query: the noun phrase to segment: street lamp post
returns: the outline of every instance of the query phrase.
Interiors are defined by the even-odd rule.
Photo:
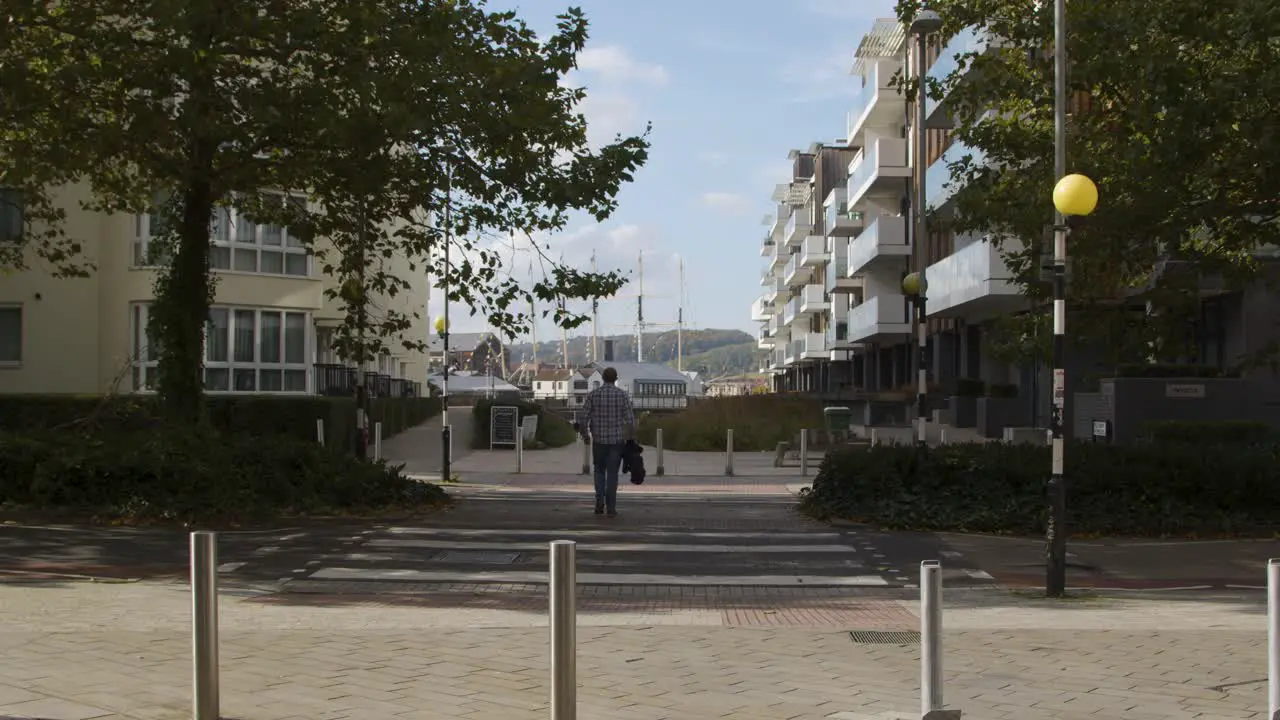
[[[922,447],[927,444],[927,386],[929,362],[927,348],[927,316],[926,307],[927,283],[925,270],[927,262],[926,180],[927,172],[927,92],[925,70],[927,59],[927,36],[941,30],[943,22],[939,14],[926,8],[917,14],[910,24],[909,31],[915,38],[916,53],[915,70],[917,85],[915,129],[916,148],[913,154],[916,169],[914,241],[913,256],[914,271],[903,280],[903,293],[912,297],[916,313],[917,377],[917,443]]]
[[[1055,0],[1054,5],[1054,175],[1057,179],[1053,194],[1055,208],[1054,229],[1053,313],[1054,318],[1051,432],[1051,475],[1048,486],[1050,517],[1046,530],[1046,596],[1063,597],[1066,589],[1066,490],[1064,472],[1064,434],[1066,391],[1065,362],[1066,286],[1066,242],[1069,229],[1066,223],[1067,217],[1088,215],[1095,209],[1098,197],[1096,186],[1087,176],[1075,174],[1067,175],[1066,133],[1067,115],[1068,74],[1066,0]]]
[[[1054,187],[1053,200],[1058,217],[1054,227],[1055,244],[1053,286],[1054,327],[1053,346],[1053,388],[1051,424],[1052,466],[1048,489],[1050,508],[1050,519],[1046,529],[1047,564],[1046,593],[1049,597],[1063,597],[1066,589],[1066,485],[1064,473],[1064,432],[1066,391],[1065,360],[1066,288],[1066,241],[1069,230],[1067,218],[1090,215],[1096,207],[1099,193],[1092,180],[1081,174],[1063,175]]]
[[[442,408],[441,416],[442,426],[441,440],[442,444],[442,482],[449,482],[451,478],[451,429],[448,412],[449,406],[450,344],[449,340],[450,284],[450,250],[452,242],[452,212],[451,203],[453,162],[450,156],[446,161],[446,188],[444,214],[445,233],[444,252],[444,267],[442,287],[443,293],[443,315],[435,320],[435,329],[442,339],[443,351]]]

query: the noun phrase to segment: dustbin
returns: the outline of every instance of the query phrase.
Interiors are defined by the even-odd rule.
[[[853,417],[852,411],[847,407],[832,406],[824,408],[824,419],[825,429],[829,432],[834,432],[847,433],[851,430],[851,426]]]

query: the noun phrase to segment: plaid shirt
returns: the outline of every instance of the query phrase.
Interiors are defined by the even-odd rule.
[[[629,397],[626,392],[611,384],[605,384],[588,393],[583,406],[583,414],[586,419],[584,433],[589,432],[593,443],[600,444],[621,444],[626,442],[635,426],[633,407]]]

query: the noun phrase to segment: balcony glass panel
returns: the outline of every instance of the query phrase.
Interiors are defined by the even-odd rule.
[[[926,200],[931,210],[935,209],[947,203],[954,194],[956,189],[951,181],[950,165],[967,155],[972,155],[975,163],[982,163],[985,159],[985,153],[979,149],[967,145],[960,142],[955,142],[936,160],[931,164],[927,171],[926,182]]]

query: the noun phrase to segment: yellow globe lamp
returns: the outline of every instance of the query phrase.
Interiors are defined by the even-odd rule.
[[[908,296],[915,297],[923,293],[927,288],[927,283],[919,272],[913,272],[904,277],[901,286],[904,293]]]
[[[437,316],[434,322],[434,328],[438,334],[443,335],[448,331],[448,323],[443,316]]]
[[[1053,203],[1058,212],[1065,216],[1087,216],[1095,210],[1098,202],[1098,191],[1094,182],[1086,176],[1081,174],[1070,174],[1063,177],[1056,183],[1053,193]]]

